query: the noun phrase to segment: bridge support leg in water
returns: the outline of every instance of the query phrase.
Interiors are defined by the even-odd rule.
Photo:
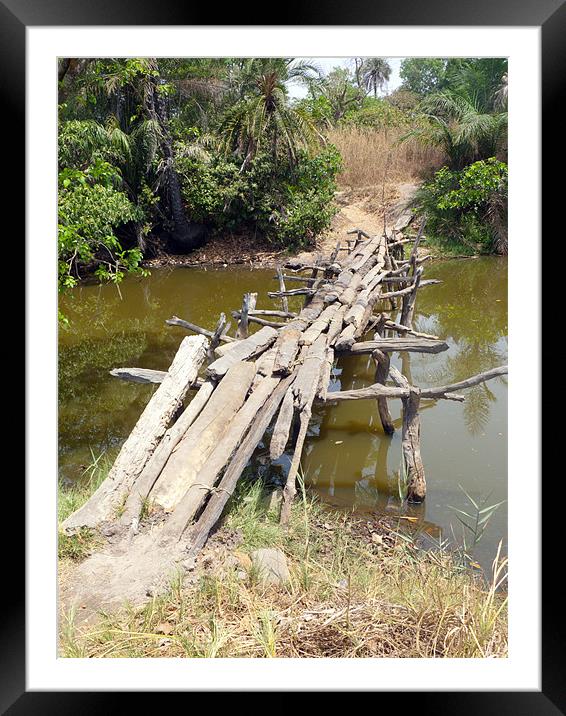
[[[385,384],[388,378],[390,365],[390,359],[389,354],[376,349],[372,354],[372,357],[376,363],[375,379],[375,383]],[[390,413],[386,397],[381,396],[376,399],[378,411],[384,432],[389,435],[393,434],[395,430],[393,420]]]
[[[402,447],[407,483],[407,502],[423,502],[426,495],[426,486],[425,473],[420,450],[420,417],[418,412],[420,403],[420,390],[411,388],[408,397],[402,399],[403,410],[402,423]]]

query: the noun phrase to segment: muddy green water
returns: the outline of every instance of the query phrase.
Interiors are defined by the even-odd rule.
[[[82,286],[61,299],[61,309],[70,320],[70,328],[59,333],[59,473],[63,483],[78,480],[93,457],[105,452],[112,458],[131,430],[155,387],[122,382],[109,376],[108,370],[122,365],[166,370],[185,332],[164,323],[172,314],[212,329],[220,312],[238,308],[244,290],[258,291],[258,309],[275,306],[265,293],[274,289],[273,270],[251,270],[236,266],[219,269],[157,269],[147,279],[126,279],[118,291],[114,286]],[[324,500],[339,508],[373,511],[413,518],[403,523],[419,526],[428,541],[445,539],[462,541],[462,527],[453,508],[470,512],[471,505],[463,490],[475,500],[482,499],[491,504],[507,499],[507,381],[501,378],[469,390],[465,404],[443,401],[421,409],[422,452],[427,478],[427,499],[423,506],[404,506],[399,497],[399,474],[401,462],[400,429],[391,438],[383,434],[374,401],[353,401],[314,410],[302,463],[308,485]],[[440,335],[451,347],[440,355],[392,354],[392,360],[416,385],[427,386],[450,383],[507,361],[507,262],[504,258],[487,257],[478,259],[436,262],[427,266],[426,276],[440,278],[444,283],[421,289],[417,302],[415,329]],[[369,356],[339,358],[333,373],[331,390],[358,388],[373,383],[374,368]],[[474,553],[480,563],[488,568],[500,540],[506,543],[507,516],[506,503],[497,509]],[[283,480],[290,460],[288,453],[271,465],[264,445],[260,445],[250,469],[269,481]],[[400,401],[390,401],[392,415],[400,427]],[[297,299],[290,307],[301,308]]]

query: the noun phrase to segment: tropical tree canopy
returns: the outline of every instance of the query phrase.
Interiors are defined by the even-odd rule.
[[[424,141],[441,147],[446,151],[451,169],[460,169],[473,162],[495,156],[506,158],[507,121],[506,100],[506,60],[497,58],[489,59],[453,60],[446,67],[443,88],[424,97],[420,105],[420,111],[429,121],[428,125],[411,132],[410,136],[418,136]]]

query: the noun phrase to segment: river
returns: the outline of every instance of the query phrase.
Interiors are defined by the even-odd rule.
[[[433,544],[440,539],[461,543],[463,531],[471,537],[458,518],[470,521],[456,510],[476,512],[469,498],[486,506],[503,502],[493,514],[472,554],[483,567],[489,568],[500,540],[507,544],[507,383],[503,377],[469,390],[464,404],[444,400],[421,408],[422,455],[427,477],[427,499],[422,506],[407,506],[399,499],[401,466],[400,401],[390,401],[391,413],[399,428],[391,438],[383,434],[374,401],[351,401],[315,408],[301,463],[308,488],[338,509],[366,510],[400,516],[400,523],[420,528],[425,543]],[[121,366],[167,369],[185,332],[164,322],[173,315],[212,329],[220,313],[239,308],[244,291],[258,291],[258,308],[274,308],[274,302],[267,298],[267,291],[276,289],[273,269],[247,269],[239,265],[212,269],[154,269],[148,278],[127,277],[120,286],[82,285],[62,297],[59,308],[69,318],[69,328],[59,330],[59,476],[63,487],[81,479],[86,467],[103,452],[113,458],[139,416],[156,386],[126,383],[110,376],[108,370]],[[437,355],[417,354],[392,354],[392,360],[414,384],[423,387],[450,383],[507,362],[507,259],[498,257],[484,257],[475,259],[437,261],[426,265],[425,278],[441,278],[442,283],[420,289],[416,304],[415,329],[437,335],[449,343],[449,350]],[[358,388],[372,384],[375,370],[370,356],[340,357],[333,372],[331,390]],[[260,445],[249,470],[275,482],[284,479],[290,453],[272,465]],[[301,308],[300,299],[290,300],[290,310]]]

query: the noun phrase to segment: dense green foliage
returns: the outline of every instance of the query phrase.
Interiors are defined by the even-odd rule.
[[[127,272],[142,272],[141,260],[160,250],[185,253],[203,244],[212,232],[246,233],[290,249],[307,246],[329,227],[335,210],[333,200],[341,161],[338,151],[324,139],[328,129],[347,127],[390,135],[392,147],[402,133],[442,148],[453,179],[468,166],[491,157],[506,160],[506,59],[468,59],[408,58],[401,63],[402,86],[388,96],[384,91],[392,70],[385,58],[353,58],[349,67],[337,67],[324,76],[315,63],[295,58],[229,58],[205,59],[108,58],[104,59],[62,59],[59,63],[59,287],[68,288],[87,275],[119,283]],[[473,235],[483,212],[462,205],[449,210],[462,213],[450,235],[457,235],[465,222],[471,223],[465,235]],[[307,87],[307,96],[299,101],[292,99],[289,88],[299,82]]]
[[[335,149],[327,145],[312,116],[289,100],[288,83],[317,81],[320,77],[317,66],[290,58],[256,59],[178,60],[133,58],[96,60],[64,60],[60,62],[59,188],[59,235],[60,287],[73,286],[85,273],[119,282],[126,271],[137,271],[142,257],[150,255],[158,243],[167,250],[186,252],[199,246],[212,231],[252,232],[285,247],[305,246],[328,227],[333,214],[332,201],[340,161]]]
[[[220,155],[208,160],[186,157],[178,158],[176,165],[181,182],[184,202],[190,215],[216,229],[234,231],[245,229],[257,231],[274,242],[292,247],[307,245],[328,226],[335,211],[333,204],[336,174],[340,167],[340,157],[335,148],[331,144],[311,157],[304,151],[297,152],[295,164],[288,161],[275,161],[269,153],[260,153],[248,161],[246,172],[241,172],[239,164]]]
[[[507,253],[507,206],[508,174],[507,165],[493,158],[471,164],[461,171],[452,171],[446,167],[437,172],[431,182],[425,184],[419,191],[418,200],[418,209],[427,215],[427,233],[430,239],[442,247],[475,252],[488,252]]]
[[[417,137],[424,142],[441,147],[446,155],[451,169],[461,169],[473,162],[495,156],[502,160],[506,158],[507,124],[507,63],[506,59],[490,58],[484,59],[447,60],[441,77],[433,86],[433,91],[424,95],[418,107],[426,122],[408,134]],[[414,64],[422,61],[413,59]]]
[[[400,75],[404,88],[422,97],[441,88],[445,77],[447,61],[440,58],[407,58],[402,61],[400,69]]]

